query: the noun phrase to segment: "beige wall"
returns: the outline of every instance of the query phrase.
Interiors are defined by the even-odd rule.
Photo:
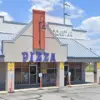
[[[27,51],[28,52],[32,51],[32,37],[21,36],[13,43],[5,43],[4,48],[5,61],[10,62],[8,61],[17,62],[21,62],[22,60],[22,52]]]
[[[6,63],[0,63],[0,84],[1,84],[5,83],[6,71]]]
[[[5,60],[7,62],[22,62],[22,52],[26,51],[27,52],[29,53],[29,59],[26,61],[29,61],[30,57],[30,52],[31,52],[33,51],[32,46],[33,38],[32,23],[29,28],[20,36],[18,36],[16,40],[14,42],[4,41],[3,50],[4,50]],[[60,46],[60,44],[58,42],[49,31],[46,31],[46,42],[45,46],[46,44],[45,52],[51,53],[55,53],[56,55],[56,61],[66,61],[67,59],[66,60],[67,56],[67,47],[65,46]],[[34,56],[35,58],[36,60],[36,56]]]
[[[3,50],[4,48],[5,61],[6,61],[9,62],[7,61],[17,62],[21,62],[22,60],[22,52],[27,51],[27,52],[31,52],[32,50],[32,24],[24,33],[24,34],[19,37],[14,41],[16,42],[4,42],[4,46]]]
[[[52,35],[48,29],[46,32],[47,33],[46,36],[46,42],[45,46],[46,44],[45,51],[51,53],[55,53],[57,63],[58,62],[62,62],[60,61],[64,62],[67,61],[67,45],[65,46],[61,46],[59,41],[57,41],[57,39],[53,37],[53,33]]]
[[[56,61],[58,62],[62,62],[60,61],[64,62],[67,61],[67,47],[63,46],[60,46],[58,42],[57,43],[56,39],[50,38],[46,38],[46,46],[45,51],[51,53],[55,53]]]
[[[3,21],[4,19],[5,18],[0,18],[0,32],[9,33],[7,34],[12,33],[16,33],[20,31],[20,30],[26,26],[27,25],[22,24],[18,23],[20,24],[15,24],[11,22],[7,22],[9,23]]]

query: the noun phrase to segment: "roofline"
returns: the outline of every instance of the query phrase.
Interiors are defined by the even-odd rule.
[[[98,57],[100,57],[99,55],[98,55],[94,52],[89,49],[77,41],[76,40],[72,40],[74,41],[82,46],[86,49],[90,51],[92,53]]]
[[[57,23],[47,22],[49,26],[49,24],[50,24],[63,26],[72,27],[72,25],[63,24]]]
[[[0,55],[0,57],[6,57],[4,55]]]
[[[14,43],[16,40],[17,39],[21,36],[19,35],[22,35],[32,23],[32,20],[30,23],[23,28],[22,29],[17,35],[14,39],[10,40],[3,40],[3,42],[9,42],[12,43],[10,42]],[[58,42],[61,46],[64,46],[68,44],[61,44],[61,43],[58,38],[54,35],[52,31],[49,27],[47,23],[46,26],[47,30],[48,29]]]
[[[3,40],[3,42],[14,42],[25,32],[30,25],[31,25],[32,21],[31,22],[20,30],[21,31],[17,33],[19,34],[15,35],[17,36],[15,37],[11,40]]]
[[[24,23],[11,21],[5,21],[4,19],[3,23],[13,24],[24,25],[28,25],[28,23]]]
[[[0,16],[0,18],[3,18],[4,20],[4,16]]]
[[[3,23],[13,24],[26,25],[29,23],[16,22],[12,21],[6,21],[4,20],[4,16],[0,16],[0,18],[3,18]]]
[[[99,62],[100,61],[100,57],[67,57],[69,63],[70,62],[82,62],[80,63],[85,62]]]
[[[73,57],[69,56],[66,58],[77,59],[82,59],[80,58],[85,59],[87,58],[88,59],[100,59],[100,57]]]
[[[63,24],[57,23],[47,22],[48,24],[57,25],[70,27],[73,27],[72,25]],[[88,32],[86,30],[76,29],[74,29],[72,28],[72,31],[83,32]]]
[[[72,31],[83,32],[88,32],[86,30],[76,29],[72,29]]]
[[[18,35],[15,33],[9,33],[5,32],[7,33],[1,32],[0,33],[0,34],[4,34],[13,35]]]

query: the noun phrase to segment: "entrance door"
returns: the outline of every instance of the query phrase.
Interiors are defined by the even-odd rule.
[[[37,66],[35,65],[30,65],[29,69],[30,77],[29,75],[30,79],[30,84],[36,84],[37,82]]]
[[[69,67],[70,66],[66,65],[64,67],[64,80],[66,86],[68,82],[68,77]]]

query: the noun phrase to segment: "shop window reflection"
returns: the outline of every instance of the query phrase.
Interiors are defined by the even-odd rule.
[[[43,73],[43,86],[55,86],[56,84],[56,64],[52,63],[46,63],[43,65],[44,66],[39,69],[39,72],[41,68],[41,72]],[[39,80],[38,79],[38,81],[39,81]]]
[[[37,66],[37,70],[38,68],[37,72],[36,76],[37,74],[36,79],[37,77],[36,81],[38,81],[35,83],[39,85],[40,81],[39,74],[41,71],[43,74],[43,86],[55,86],[56,84],[56,75],[57,77],[56,73],[57,75],[56,68],[56,64],[54,63],[40,63],[42,64],[38,63]],[[15,84],[30,84],[30,79],[29,74],[30,76],[29,71],[29,65],[31,64],[27,63],[17,63],[15,69]],[[33,70],[32,73],[34,73]],[[30,72],[31,74],[31,71]]]
[[[76,73],[75,77],[76,81],[81,81],[81,68],[76,68]]]
[[[71,76],[71,81],[74,81],[75,79],[75,68],[70,68]]]
[[[28,84],[29,82],[29,68],[28,67],[26,68],[22,68],[21,76],[22,78],[22,84]]]
[[[28,63],[17,63],[19,62],[15,63],[15,67],[16,65],[15,70],[15,84],[28,84],[29,82],[29,70]]]
[[[21,68],[15,68],[15,83],[17,84],[21,84]]]
[[[77,66],[70,67],[69,70],[71,73],[71,81],[81,81],[82,80],[81,75],[82,71],[81,70],[81,66],[75,65]]]

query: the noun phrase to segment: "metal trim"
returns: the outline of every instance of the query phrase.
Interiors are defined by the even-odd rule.
[[[49,26],[50,24],[54,25],[58,25],[63,26],[72,27],[72,25],[63,24],[57,23],[47,22]]]
[[[36,64],[29,64],[29,83],[31,86],[30,81],[30,66],[36,66],[36,74],[33,75],[36,75],[36,80],[36,84],[32,84],[32,85],[36,85],[38,80],[37,79],[38,79],[37,76],[37,71],[38,65]]]

